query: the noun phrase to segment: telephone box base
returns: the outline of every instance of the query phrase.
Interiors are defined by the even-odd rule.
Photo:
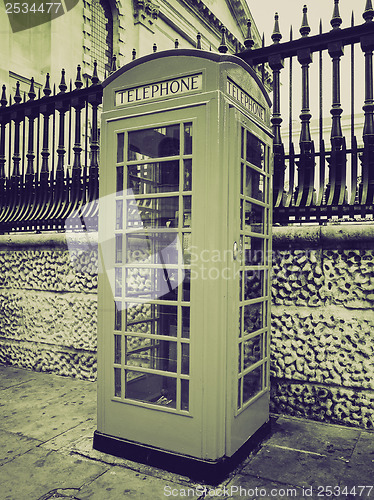
[[[170,452],[135,442],[111,436],[96,431],[94,432],[93,449],[119,457],[152,466],[185,476],[195,480],[199,480],[214,485],[219,483],[243,461],[247,456],[270,432],[271,425],[269,420],[263,424],[230,458],[225,456],[215,460],[204,460],[189,456]]]

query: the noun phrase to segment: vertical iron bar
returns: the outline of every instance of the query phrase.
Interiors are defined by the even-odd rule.
[[[374,187],[374,115],[373,84],[373,63],[372,59],[374,47],[374,38],[370,35],[361,38],[361,48],[365,55],[365,99],[363,108],[364,112],[364,124],[363,133],[364,151],[361,158],[362,166],[361,205],[364,205],[373,203]]]

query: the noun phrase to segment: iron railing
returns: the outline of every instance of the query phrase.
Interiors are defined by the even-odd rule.
[[[334,9],[331,21],[332,31],[311,36],[305,6],[300,30],[301,38],[282,43],[278,17],[276,14],[271,45],[255,49],[249,21],[245,49],[236,54],[253,66],[268,84],[268,68],[272,73],[273,96],[274,168],[273,196],[274,204],[274,223],[281,224],[312,222],[323,223],[334,218],[360,219],[373,217],[374,195],[374,103],[373,88],[374,12],[371,0],[367,0],[363,16],[365,23],[355,26],[352,18],[351,27],[342,29],[339,11],[339,0],[334,0]],[[13,100],[7,101],[6,90],[3,86],[0,102],[0,232],[23,231],[63,230],[72,213],[78,212],[89,230],[97,230],[99,141],[98,116],[102,99],[102,88],[95,70],[91,80],[83,83],[79,66],[75,83],[68,89],[63,71],[58,89],[51,89],[48,75],[41,95],[37,98],[32,81],[27,95],[22,98],[18,84]],[[317,134],[313,135],[310,106],[310,76],[313,54],[317,54],[318,91],[319,101],[317,108]],[[326,140],[326,121],[323,104],[326,94],[326,86],[323,82],[326,58],[330,61],[332,98],[328,127],[330,138]],[[357,120],[356,78],[359,59],[363,62],[364,95],[360,104],[364,112]],[[350,91],[341,93],[342,65],[345,46],[348,50]],[[299,93],[301,98],[300,122],[294,121],[295,93]],[[285,90],[289,101],[286,117],[281,114],[281,96]],[[345,114],[349,117],[349,133],[343,134],[342,120]],[[348,95],[350,103],[344,112],[340,97]],[[224,28],[219,52],[227,52]],[[295,57],[300,67],[300,81],[296,77]],[[299,145],[295,147],[293,137],[299,128]],[[288,121],[288,127],[282,127],[282,123]],[[287,83],[283,78],[287,72]]]
[[[300,30],[301,38],[293,40],[291,30],[290,41],[282,43],[278,15],[275,16],[274,30],[272,35],[273,45],[253,50],[250,29],[245,44],[247,49],[237,55],[253,66],[269,64],[273,74],[273,107],[272,122],[274,135],[273,222],[280,224],[311,222],[323,223],[334,218],[345,219],[372,218],[374,201],[374,111],[373,88],[374,12],[371,0],[367,0],[363,16],[365,23],[354,27],[353,14],[350,27],[341,29],[342,19],[339,12],[339,0],[335,0],[330,31],[322,34],[322,22],[319,35],[309,36],[310,29],[305,5]],[[313,66],[317,71],[318,107],[317,111],[318,117],[317,132],[313,138],[311,131],[310,97],[311,93],[310,76]],[[294,116],[295,104],[294,95],[298,89],[301,96],[301,104],[299,128],[299,143],[297,152],[293,139],[295,126]],[[327,93],[332,94],[329,145],[326,144],[324,105]],[[288,109],[288,125],[282,134],[281,91],[286,91],[289,102]],[[361,118],[356,112],[357,104],[356,93],[360,80],[364,80],[364,95],[360,104],[364,112]],[[331,73],[327,89],[323,77],[326,72],[326,58],[330,59]],[[348,137],[342,133],[342,119],[346,114],[349,118]],[[348,109],[344,110],[341,103],[343,81],[344,92],[349,102]],[[345,46],[348,50],[348,70],[342,70]],[[295,57],[300,66],[301,72],[298,82],[295,76]],[[317,64],[312,65],[313,55],[317,55]],[[365,62],[360,70],[361,59]]]
[[[63,230],[72,213],[79,213],[90,231],[97,229],[97,220],[99,136],[98,119],[99,107],[102,101],[102,89],[97,76],[96,67],[89,86],[82,81],[79,65],[74,86],[68,93],[63,70],[57,93],[55,88],[51,89],[48,74],[42,94],[37,99],[32,79],[29,93],[22,99],[18,82],[14,97],[7,107],[6,87],[3,86],[0,102],[0,232],[22,231]]]

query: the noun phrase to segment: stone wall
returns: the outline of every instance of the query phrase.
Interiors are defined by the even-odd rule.
[[[328,422],[370,428],[374,426],[374,256],[374,227],[370,225],[334,225],[330,226],[295,228],[274,228],[273,239],[274,255],[272,289],[273,296],[272,319],[272,411]]]
[[[291,227],[275,227],[273,241],[272,362],[271,366],[272,386],[271,408],[273,412],[305,417],[322,421],[369,428],[374,427],[374,310],[374,225],[337,225],[331,226],[297,228]],[[31,369],[92,380],[96,378],[97,260],[95,234],[87,247],[87,239],[77,235],[70,237],[68,247],[64,234],[44,235],[20,235],[0,236],[0,362]]]
[[[0,237],[0,362],[40,371],[49,371],[59,374],[92,380],[96,379],[97,266],[97,250],[87,250],[87,239],[83,239],[78,235],[70,237],[69,249],[64,234],[46,235],[33,235],[20,234]]]

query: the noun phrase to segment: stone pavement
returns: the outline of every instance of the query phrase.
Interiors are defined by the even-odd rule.
[[[58,499],[101,500],[138,499],[193,498],[248,499],[252,500],[293,498],[318,500],[323,498],[342,499],[359,499],[374,498],[374,432],[283,417],[274,417],[271,436],[228,477],[217,487],[193,482],[188,478],[98,452],[92,449],[92,438],[96,425],[96,383],[89,382],[8,367],[0,366],[0,500],[41,500]]]

